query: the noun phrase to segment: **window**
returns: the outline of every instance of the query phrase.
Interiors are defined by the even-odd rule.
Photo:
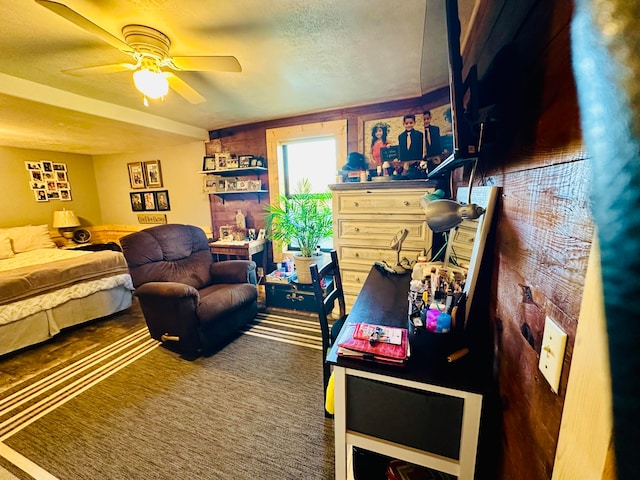
[[[277,169],[271,167],[269,171],[269,179],[270,201],[275,202],[280,194],[290,195],[295,191],[297,185],[301,179],[306,178],[311,181],[313,192],[328,192],[328,185],[335,183],[336,173],[347,157],[346,119],[326,122],[271,129],[266,129],[268,165],[277,165]],[[296,246],[284,245],[282,251],[274,251],[274,261],[280,261],[285,251]],[[332,248],[332,239],[328,239],[321,247],[326,250]]]
[[[301,180],[306,178],[310,180],[313,193],[322,193],[329,190],[328,185],[335,183],[336,173],[336,141],[334,137],[310,139],[284,144],[282,148],[285,195],[290,196],[296,189]]]

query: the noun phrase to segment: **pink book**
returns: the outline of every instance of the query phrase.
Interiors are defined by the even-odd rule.
[[[407,329],[402,329],[402,339],[400,345],[395,345],[390,343],[378,342],[372,345],[368,340],[354,338],[354,332],[357,325],[348,325],[343,329],[343,333],[338,340],[338,355],[350,356],[366,358],[370,357],[375,360],[391,361],[402,362],[406,360],[408,355],[408,333]]]

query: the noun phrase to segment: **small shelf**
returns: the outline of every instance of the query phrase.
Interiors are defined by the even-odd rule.
[[[224,197],[228,195],[250,194],[256,194],[260,204],[260,195],[263,194],[268,193],[268,190],[262,190],[246,190],[224,191],[218,191],[204,192],[212,195],[216,195],[221,197],[224,205]]]
[[[265,167],[245,167],[247,168],[228,169],[214,170],[200,171],[201,174],[214,175],[225,177],[248,175],[254,174],[255,175],[259,175],[267,172],[269,170]]]

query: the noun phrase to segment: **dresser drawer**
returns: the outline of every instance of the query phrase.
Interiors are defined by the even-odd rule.
[[[425,215],[419,202],[419,198],[426,193],[434,191],[430,188],[428,189],[405,190],[363,191],[342,193],[338,196],[334,196],[334,214],[342,215],[349,214],[364,214],[377,215],[381,214],[398,215]]]
[[[391,240],[397,232],[406,228],[409,232],[404,242],[403,247],[423,248],[427,251],[431,245],[432,234],[425,221],[415,220],[399,222],[390,220],[388,221],[376,221],[372,219],[342,218],[335,220],[335,229],[341,243],[348,243],[362,245],[370,244],[388,246]]]
[[[385,261],[392,265],[396,263],[397,259],[397,253],[393,250],[384,247],[376,248],[365,248],[356,246],[344,245],[340,245],[336,247],[340,260],[341,271],[348,263],[358,267],[366,267],[367,271],[378,261]],[[422,248],[414,248],[410,247],[406,248],[403,246],[400,256],[401,260],[404,256],[409,262],[414,262],[422,251]]]

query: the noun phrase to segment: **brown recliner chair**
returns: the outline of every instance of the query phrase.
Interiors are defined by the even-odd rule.
[[[236,335],[241,327],[256,317],[257,311],[256,262],[245,260],[231,260],[214,262],[203,230],[195,226],[174,224],[167,224],[149,228],[126,236],[120,241],[144,316],[152,338],[166,343],[167,347],[180,353],[187,359],[209,354]]]

